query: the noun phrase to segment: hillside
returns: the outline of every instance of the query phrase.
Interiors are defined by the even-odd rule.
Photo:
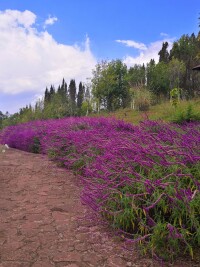
[[[177,121],[183,119],[181,120],[187,119],[196,120],[200,121],[200,99],[199,98],[189,101],[182,101],[178,104],[177,108],[174,108],[169,101],[164,102],[164,103],[151,106],[149,110],[144,112],[126,108],[124,109],[120,109],[114,112],[111,112],[101,111],[100,114],[91,115],[91,116],[95,116],[114,117],[118,119],[121,119],[127,122],[134,123],[132,124],[137,124],[141,121],[148,119],[153,120],[163,120],[169,122]]]

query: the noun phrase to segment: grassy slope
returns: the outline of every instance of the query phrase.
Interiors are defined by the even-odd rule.
[[[188,105],[191,105],[194,113],[199,113],[200,115],[200,99],[195,99],[197,100],[187,101],[181,101],[176,109],[172,106],[170,102],[166,102],[158,105],[152,106],[151,106],[149,111],[145,112],[138,111],[130,109],[121,109],[111,113],[102,112],[101,111],[100,116],[103,116],[108,117],[113,116],[119,119],[124,119],[122,120],[136,124],[137,124],[141,121],[148,118],[148,119],[155,120],[161,119],[165,121],[171,121],[174,117],[183,112],[186,112]],[[100,115],[95,115],[95,116],[99,116]]]

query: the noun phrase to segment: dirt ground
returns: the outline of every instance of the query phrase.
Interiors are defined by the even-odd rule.
[[[90,209],[81,203],[80,198],[81,189],[76,180],[77,178],[71,173],[61,168],[56,167],[54,163],[50,161],[45,157],[41,155],[32,154],[14,149],[5,149],[0,146],[0,267],[87,267],[91,266],[100,267],[152,267],[161,266],[161,264],[149,258],[142,257],[137,250],[128,251],[123,248],[123,242],[112,236],[109,230],[104,226],[88,219],[84,219],[85,215],[92,214]],[[192,267],[200,265],[189,262],[181,261],[173,265],[166,264],[163,266],[188,266]]]

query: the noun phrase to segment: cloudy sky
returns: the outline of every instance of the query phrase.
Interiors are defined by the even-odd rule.
[[[200,0],[163,0],[161,5],[159,0],[60,0],[0,0],[0,111],[14,113],[27,104],[32,103],[43,94],[46,87],[52,84],[56,86],[61,83],[63,76],[69,84],[70,78],[85,82],[91,75],[92,70],[97,62],[103,59],[109,60],[119,58],[123,60],[129,67],[135,64],[147,63],[152,58],[158,61],[158,53],[164,41],[168,41],[170,45],[182,35],[198,32],[198,18],[200,14]]]

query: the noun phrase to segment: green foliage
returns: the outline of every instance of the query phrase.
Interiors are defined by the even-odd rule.
[[[179,88],[175,88],[171,90],[170,93],[170,99],[172,106],[176,108],[180,100],[180,90]]]
[[[163,42],[162,47],[163,48],[159,51],[158,56],[159,54],[159,62],[161,62],[168,63],[169,59],[169,53],[167,49],[169,45],[168,42]]]
[[[58,152],[53,148],[52,149],[48,149],[47,154],[50,159],[54,159],[58,156]]]
[[[64,98],[60,93],[56,92],[51,98],[51,101],[45,104],[44,109],[41,110],[42,115],[43,113],[44,118],[61,118],[67,116],[69,116],[70,112],[69,101],[67,97]]]
[[[145,85],[145,67],[143,63],[143,65],[139,65],[135,64],[132,68],[131,66],[130,69],[128,71],[127,79],[129,84],[131,88],[137,88],[144,87]]]
[[[92,108],[91,104],[87,101],[84,101],[82,104],[80,112],[81,112],[81,115],[86,116],[90,113],[92,112]]]
[[[172,116],[171,121],[180,124],[184,124],[182,123],[189,122],[200,121],[200,112],[194,110],[193,106],[190,104],[188,104],[186,108],[184,110],[182,109],[177,109],[173,115]]]
[[[70,115],[75,115],[76,113],[76,83],[74,79],[73,78],[70,82],[69,87],[69,95],[70,111]]]
[[[38,137],[34,137],[33,139],[33,143],[30,149],[30,150],[32,153],[36,153],[37,154],[41,152],[41,150],[40,152],[41,148],[40,139]]]
[[[77,106],[79,115],[81,115],[81,109],[84,99],[85,89],[81,82],[79,84],[79,89],[77,97]]]
[[[168,70],[170,85],[170,89],[177,87],[179,88],[180,86],[181,80],[182,80],[184,76],[186,71],[186,67],[184,62],[179,60],[179,59],[173,57],[168,64],[169,69]]]
[[[144,179],[150,179],[154,189],[151,194],[144,194],[145,190],[143,182],[134,183],[134,188],[127,185],[116,190],[110,199],[105,203],[106,211],[103,215],[113,224],[113,227],[138,236],[138,241],[143,235],[145,238],[141,238],[140,244],[143,251],[149,251],[153,255],[157,255],[165,260],[173,259],[182,252],[189,254],[192,258],[196,257],[195,248],[200,245],[200,195],[197,190],[195,191],[196,186],[193,179],[200,181],[199,171],[200,164],[198,163],[191,166],[170,166],[167,171],[159,166],[154,166],[154,169],[148,170],[148,174],[144,172],[143,168],[138,169],[140,176]],[[176,184],[176,179],[179,179],[179,188],[186,191],[191,189],[193,192],[192,200],[188,203],[187,196],[175,199],[173,197],[178,189],[173,186]],[[164,177],[168,177],[166,184],[169,185],[163,190],[163,186],[153,186],[154,183],[158,177]],[[151,223],[155,225],[151,229],[147,225],[151,217],[154,218]],[[180,178],[176,177],[176,173],[182,172],[186,175]],[[176,202],[175,207],[171,208],[172,200]],[[141,194],[141,197],[133,198],[134,194],[137,195]],[[146,206],[149,206],[149,209],[142,209]],[[194,179],[191,178],[191,173],[194,177]]]
[[[199,94],[199,90],[200,76],[197,72],[192,70],[192,68],[196,65],[200,64],[200,62],[197,56],[200,51],[199,35],[195,36],[194,32],[189,36],[188,34],[184,34],[178,41],[174,42],[173,46],[170,52],[170,61],[174,58],[179,60],[180,61],[184,62],[185,66],[185,71],[180,82],[180,86],[183,90],[184,95],[186,98],[190,98],[195,96]]]
[[[82,168],[86,165],[85,158],[83,157],[81,157],[73,163],[71,167],[75,174],[82,174]]]
[[[96,69],[93,71],[92,86],[92,90],[93,96],[97,99],[98,107],[98,111],[102,105],[106,110],[113,111],[121,107],[125,108],[129,105],[130,99],[129,88],[127,80],[127,65],[123,64],[121,60],[114,60],[110,62],[103,62],[96,65]]]
[[[4,128],[3,127],[3,122],[6,118],[6,116],[7,115],[3,114],[4,113],[0,111],[0,129]]]
[[[170,101],[166,101],[160,104],[154,104],[155,99],[154,101],[155,96],[153,95],[151,99],[151,101],[152,105],[148,108],[150,109],[144,113],[135,109],[125,108],[127,109],[122,109],[122,108],[112,113],[109,113],[105,111],[101,111],[100,114],[92,114],[89,116],[101,116],[108,117],[112,116],[134,124],[137,124],[145,119],[156,120],[162,120],[170,122],[174,121],[177,113],[184,113],[187,109],[188,105],[192,105],[193,113],[196,114],[200,114],[200,99],[194,99],[190,101],[182,100],[179,102],[178,106],[175,110],[171,105]]]
[[[160,62],[157,64],[156,65],[152,63],[147,65],[147,85],[148,89],[156,95],[162,95],[166,97],[170,96],[169,95],[169,86],[170,84],[168,72],[168,66],[166,63],[162,62]]]

